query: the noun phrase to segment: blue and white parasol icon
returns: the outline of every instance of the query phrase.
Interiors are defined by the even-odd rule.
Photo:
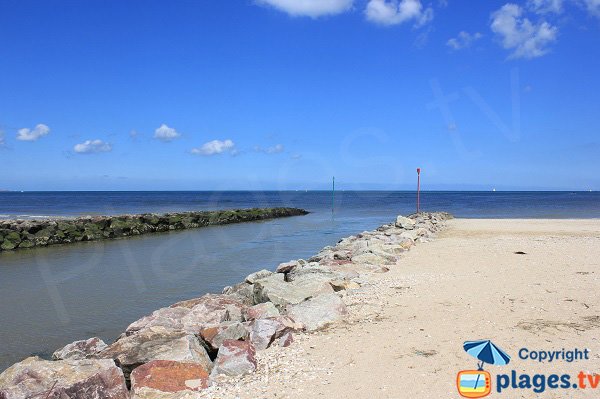
[[[482,362],[478,364],[479,370],[483,370],[483,364],[486,363],[494,365],[507,365],[510,361],[510,356],[489,340],[480,340],[476,341],[466,341],[463,345],[464,350],[469,354]]]

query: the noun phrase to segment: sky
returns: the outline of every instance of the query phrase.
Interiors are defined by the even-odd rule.
[[[0,190],[244,190],[327,189],[334,175],[338,189],[414,189],[417,167],[422,168],[422,188],[435,190],[600,190],[600,0],[525,0],[515,1],[431,0],[223,0],[219,1],[91,0],[82,1],[0,0]]]

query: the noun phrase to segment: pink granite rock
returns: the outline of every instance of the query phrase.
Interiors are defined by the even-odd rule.
[[[131,373],[131,387],[134,398],[149,397],[153,397],[157,391],[161,393],[174,393],[190,391],[200,391],[208,387],[209,383],[209,371],[202,364],[162,360],[155,360],[138,367]]]
[[[182,331],[169,330],[163,327],[149,327],[133,335],[121,338],[97,355],[99,358],[112,359],[122,368],[127,379],[133,369],[142,364],[155,360],[168,360],[194,363],[198,363],[208,370],[212,368],[212,363],[205,349],[200,343],[197,337]]]
[[[222,374],[233,376],[241,375],[253,372],[257,366],[255,355],[255,349],[251,342],[245,341],[229,340],[225,340],[219,349],[218,355],[215,361],[211,376],[212,377]]]
[[[230,296],[222,295],[208,294],[199,298],[183,301],[170,306],[170,307],[160,309],[145,317],[131,324],[126,330],[126,335],[131,335],[146,328],[156,326],[160,326],[175,330],[183,330],[193,335],[203,328],[219,324],[225,321],[243,321],[242,313],[248,307],[241,302]]]
[[[36,357],[31,357],[12,366],[0,374],[0,398],[5,399],[110,399],[129,399],[129,393],[127,389],[123,372],[116,366],[112,360],[98,360],[94,359],[74,360],[47,361]]]
[[[294,341],[293,336],[293,332],[289,331],[285,333],[278,339],[278,345],[282,347],[286,347],[290,346],[293,342]]]

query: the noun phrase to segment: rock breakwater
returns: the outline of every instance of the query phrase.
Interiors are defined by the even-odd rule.
[[[307,211],[295,208],[254,208],[246,209],[156,214],[123,215],[117,216],[89,216],[70,219],[24,220],[8,220],[0,221],[0,252],[5,251],[52,245],[120,238],[152,233],[197,228],[208,226],[264,220],[283,217],[305,215]]]
[[[280,264],[274,271],[264,270],[251,274],[241,283],[225,288],[222,294],[207,294],[201,297],[180,302],[158,310],[132,323],[116,341],[109,345],[96,338],[75,342],[55,352],[52,361],[31,357],[10,367],[0,375],[0,399],[35,398],[137,399],[191,399],[211,397],[210,389],[226,381],[270,365],[257,362],[258,354],[272,346],[288,347],[293,344],[295,335],[324,329],[346,319],[351,311],[346,305],[349,290],[362,290],[374,273],[384,273],[397,266],[402,254],[416,244],[433,238],[451,216],[445,213],[423,213],[405,218],[401,216],[393,223],[340,240],[335,246],[323,248],[318,254],[307,260],[300,259]]]

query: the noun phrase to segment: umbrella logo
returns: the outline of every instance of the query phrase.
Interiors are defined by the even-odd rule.
[[[456,381],[459,394],[464,397],[469,398],[481,398],[487,396],[491,393],[491,374],[483,369],[484,364],[499,365],[507,365],[510,361],[510,356],[489,340],[479,340],[477,341],[466,341],[463,345],[464,350],[469,354],[478,360],[477,366],[477,370],[463,370],[458,373]]]

